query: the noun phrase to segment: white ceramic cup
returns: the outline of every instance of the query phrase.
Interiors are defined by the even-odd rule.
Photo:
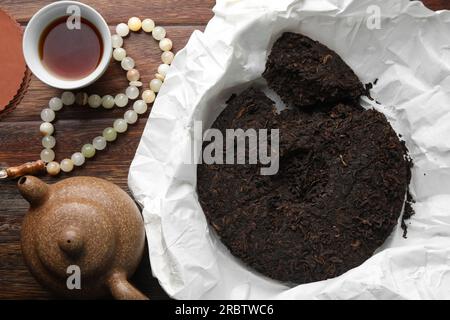
[[[73,1],[58,1],[44,7],[34,15],[28,24],[23,37],[23,50],[25,59],[28,66],[35,76],[48,85],[57,88],[67,90],[73,90],[82,88],[91,84],[100,78],[108,68],[112,55],[112,43],[110,30],[106,22],[103,18],[96,10],[89,6],[79,2]],[[102,38],[103,44],[103,55],[97,68],[90,74],[83,78],[75,80],[69,80],[60,78],[46,69],[41,60],[39,49],[39,43],[43,32],[49,24],[61,17],[70,16],[67,11],[70,6],[76,6],[80,9],[81,17],[91,22],[98,30]]]

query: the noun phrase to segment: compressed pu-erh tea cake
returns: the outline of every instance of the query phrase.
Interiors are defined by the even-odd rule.
[[[364,92],[364,87],[351,68],[334,52],[320,43],[300,34],[286,33],[274,44],[266,65],[266,69],[263,75],[272,89],[276,91],[285,103],[298,107],[313,106],[319,104],[337,103],[344,101],[356,101]]]
[[[280,129],[279,154],[280,167],[277,175],[265,176],[260,174],[261,164],[208,165],[204,164],[198,166],[198,192],[201,205],[210,224],[233,255],[255,270],[272,279],[299,284],[323,280],[338,276],[363,263],[381,246],[397,224],[404,204],[410,177],[410,164],[407,158],[407,150],[383,114],[373,110],[365,110],[358,103],[358,98],[364,93],[363,86],[345,62],[328,48],[302,35],[285,34],[275,44],[268,61],[265,76],[269,84],[285,102],[296,107],[277,113],[274,103],[262,92],[252,88],[230,99],[226,108],[213,125],[225,135],[225,129]]]

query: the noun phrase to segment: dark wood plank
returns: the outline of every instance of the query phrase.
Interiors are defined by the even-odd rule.
[[[55,299],[58,298],[37,283],[23,263],[19,241],[8,243],[0,243],[0,300],[9,299]],[[158,284],[157,280],[151,277],[147,246],[145,250],[145,255],[140,266],[131,280],[141,291],[153,300],[168,299],[168,296]]]
[[[20,225],[29,205],[22,199],[12,181],[1,181],[0,186],[0,299],[50,299],[55,297],[36,282],[24,265],[20,249]],[[169,37],[173,39],[176,49],[183,48],[194,28],[202,29],[212,15],[211,9],[215,0],[135,0],[131,2],[123,0],[87,0],[86,3],[92,5],[100,11],[111,25],[127,20],[131,16],[151,17],[159,23],[167,27]],[[0,120],[0,166],[16,164],[36,159],[41,151],[40,138],[38,131],[40,110],[47,104],[49,98],[61,92],[47,87],[37,80],[33,79],[26,97],[19,107],[10,114]],[[61,112],[56,123],[58,142],[56,149],[59,158],[68,156],[101,132],[103,128],[111,124],[113,119],[120,116],[124,110],[104,111],[78,107],[70,107]],[[75,171],[73,175],[84,175],[100,177],[117,184],[128,192],[127,179],[128,171],[146,121],[147,114],[124,135],[80,169]],[[126,46],[142,73],[144,79],[147,83],[160,62],[160,53],[154,41],[144,34],[139,34],[126,41]],[[86,92],[105,94],[122,92],[127,84],[123,72],[117,64],[112,63],[108,73]],[[37,9],[53,0],[0,0],[0,6],[16,17],[24,26]],[[153,299],[166,299],[166,295],[151,274],[147,255],[133,279],[134,283]],[[450,0],[428,0],[423,2],[432,10],[450,9]],[[46,182],[52,183],[69,176],[63,175],[58,178],[45,178]]]
[[[55,297],[37,283],[25,267],[20,250],[20,228],[22,220],[28,209],[28,205],[20,196],[13,181],[0,181],[0,299],[46,299]],[[169,37],[173,40],[175,52],[184,46],[195,29],[204,29],[203,24],[210,18],[213,1],[166,1],[162,0],[150,2],[139,0],[133,2],[133,7],[124,1],[87,1],[95,5],[111,24],[113,29],[115,24],[139,13],[142,17],[152,17],[159,23],[166,26]],[[37,159],[41,148],[38,130],[40,112],[52,96],[60,95],[61,91],[50,88],[33,77],[27,94],[19,107],[0,120],[0,167]],[[58,144],[55,150],[60,157],[67,157],[95,136],[100,135],[103,128],[110,126],[115,118],[121,117],[126,109],[96,110],[76,106],[65,109],[58,114],[57,129]],[[128,171],[147,119],[148,113],[133,126],[105,151],[98,154],[81,169],[76,171],[73,176],[80,175],[101,177],[115,183],[128,192],[127,179]],[[135,60],[146,86],[159,66],[161,53],[155,41],[145,33],[133,34],[125,41],[125,48]],[[95,85],[84,90],[89,93],[112,94],[123,92],[127,85],[124,73],[118,63],[112,62],[108,71]],[[153,299],[167,299],[168,297],[151,274],[147,250],[141,265],[132,280],[139,288]],[[51,1],[0,0],[0,7],[5,8],[25,25],[33,13],[44,4]],[[63,175],[57,178],[44,178],[46,182],[53,183],[70,175]],[[174,14],[175,11],[168,9],[176,4],[182,13]]]
[[[141,73],[143,83],[147,88],[156,71],[161,62],[161,52],[156,41],[150,35],[143,33],[134,33],[125,40],[124,47],[132,58],[136,61],[136,67]],[[40,119],[39,115],[43,107],[47,105],[50,98],[61,94],[61,90],[50,88],[33,76],[33,78],[28,89],[27,93],[19,106],[13,112],[6,115],[2,121],[6,122],[29,121],[34,121]],[[92,86],[85,89],[85,91],[91,94],[117,94],[125,91],[128,84],[126,78],[126,74],[121,68],[120,63],[115,61],[111,61],[110,67],[103,77]],[[175,52],[184,47],[193,31],[197,29],[204,30],[203,26],[177,26],[173,27],[167,27],[168,36],[173,40]],[[96,115],[82,108],[67,108],[64,115],[68,119],[83,119],[95,117],[106,118],[117,117],[118,113],[124,111],[118,110],[115,112],[104,110],[95,110]]]
[[[41,137],[37,129],[39,122],[32,122],[20,123],[6,122],[0,124],[0,141],[3,150],[0,153],[0,165],[17,164],[37,159],[42,148],[40,141]],[[95,175],[96,170],[98,175],[108,174],[111,166],[116,167],[122,172],[112,172],[112,178],[126,178],[127,172],[127,166],[130,164],[140,139],[146,120],[144,114],[144,118],[139,119],[138,123],[131,126],[127,132],[119,135],[117,140],[113,143],[109,144],[106,150],[97,153],[95,157],[86,163],[85,167],[77,171],[76,173],[86,170]],[[82,145],[86,143],[90,143],[94,137],[101,135],[104,128],[112,125],[113,119],[86,119],[84,120],[60,120],[55,122],[57,143],[55,150],[58,160],[69,157],[74,152],[79,151]],[[101,171],[103,166],[107,167],[106,171]]]
[[[83,0],[82,2],[93,7],[103,15],[108,22],[112,25],[122,22],[127,22],[131,16],[137,16],[143,18],[151,18],[160,25],[202,25],[207,23],[212,16],[211,10],[215,2],[214,0],[182,0],[132,0],[128,1],[124,0]],[[53,0],[1,0],[0,5],[20,22],[25,23],[31,18],[34,13],[44,6],[53,2]]]
[[[29,273],[23,263],[20,248],[20,227],[22,220],[28,209],[28,204],[22,199],[17,190],[14,181],[1,181],[0,186],[1,193],[0,201],[0,299],[10,299],[19,298],[23,299],[46,298],[53,297],[48,292],[39,286]],[[94,176],[103,178],[115,183],[128,192],[127,177],[130,164],[138,144],[140,136],[145,125],[146,119],[142,119],[130,130],[121,136],[103,152],[99,153],[81,169],[75,171],[71,176]],[[0,144],[4,149],[0,154],[0,165],[23,162],[33,160],[40,151],[39,142],[40,138],[35,129],[39,122],[9,123],[0,123]],[[66,120],[56,123],[60,133],[58,144],[55,151],[63,157],[67,156],[78,149],[81,145],[99,133],[100,129],[112,123],[110,119],[85,120]],[[133,280],[139,288],[154,299],[168,298],[151,274],[147,252]],[[53,183],[70,175],[63,175],[57,178],[45,177],[44,180],[49,183]]]
[[[1,193],[0,226],[0,289],[0,298],[22,298],[26,299],[37,298],[50,298],[50,294],[39,286],[27,271],[23,263],[20,251],[20,227],[23,217],[28,209],[28,205],[21,197],[16,189],[14,181],[0,182]],[[128,132],[119,137],[117,141],[106,150],[98,154],[81,169],[75,171],[71,176],[94,176],[104,178],[118,185],[128,192],[127,177],[130,164],[138,144],[140,136],[145,125],[145,119],[142,119]],[[13,159],[19,163],[34,159],[40,150],[39,143],[40,138],[33,128],[39,123],[30,122],[26,124],[20,123],[5,123],[0,126],[0,143],[6,150],[0,153],[0,164],[12,163]],[[90,121],[68,120],[59,122],[60,137],[68,137],[68,140],[61,138],[55,151],[63,156],[69,155],[85,142],[89,140],[99,132],[99,128],[103,128],[111,122],[108,118]],[[147,252],[133,280],[139,288],[154,299],[168,298],[151,275]],[[58,178],[45,177],[44,180],[49,183],[53,183],[70,175],[64,175]],[[23,145],[29,146],[24,150]]]
[[[11,242],[3,242],[3,239],[0,243],[0,299],[47,299],[52,298],[52,294],[42,288],[34,279],[24,265],[22,261],[20,246],[19,241]]]

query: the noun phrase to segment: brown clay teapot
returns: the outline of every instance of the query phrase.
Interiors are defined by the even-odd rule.
[[[30,204],[30,209],[23,222],[21,238],[23,256],[30,270],[40,283],[61,296],[76,299],[87,299],[103,297],[109,293],[116,299],[147,299],[144,295],[130,284],[127,280],[135,271],[143,255],[145,236],[143,221],[139,210],[131,198],[117,186],[102,179],[86,177],[78,177],[67,179],[49,186],[37,178],[31,176],[21,177],[18,183],[19,191]],[[67,283],[71,270],[78,270],[80,278],[80,288],[70,288]]]

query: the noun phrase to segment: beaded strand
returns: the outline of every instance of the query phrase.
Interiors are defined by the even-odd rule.
[[[43,122],[40,126],[40,131],[43,135],[42,142],[43,149],[40,155],[41,160],[45,162],[47,173],[54,176],[58,175],[62,171],[68,173],[73,171],[75,167],[83,166],[87,159],[93,158],[97,152],[105,149],[108,142],[116,141],[118,134],[127,132],[128,126],[136,123],[139,116],[147,112],[149,104],[153,103],[164,81],[174,57],[172,50],[172,41],[166,37],[166,31],[163,27],[155,26],[154,20],[148,19],[142,21],[136,17],[131,17],[127,24],[121,23],[116,26],[116,34],[112,35],[113,57],[127,73],[126,74],[129,85],[124,94],[120,93],[115,96],[107,95],[101,97],[95,94],[89,96],[86,92],[82,92],[75,94],[71,92],[64,92],[61,96],[50,99],[48,107],[41,111],[41,118]],[[56,113],[65,107],[77,104],[83,106],[88,106],[95,109],[100,107],[111,109],[115,107],[124,108],[131,101],[135,100],[132,109],[125,112],[123,117],[115,120],[112,127],[104,129],[102,135],[94,138],[92,142],[84,145],[79,152],[74,153],[71,157],[63,160],[59,163],[54,160],[56,156],[53,149],[56,145],[56,140],[54,136],[55,129],[52,123],[56,117]],[[140,87],[144,86],[140,79],[140,73],[135,67],[135,61],[129,56],[123,46],[124,39],[131,31],[136,32],[142,30],[147,33],[151,33],[154,39],[159,41],[159,46],[162,51],[161,59],[163,63],[159,66],[154,78],[149,82],[149,88],[142,92],[141,99],[137,100],[140,94]]]

